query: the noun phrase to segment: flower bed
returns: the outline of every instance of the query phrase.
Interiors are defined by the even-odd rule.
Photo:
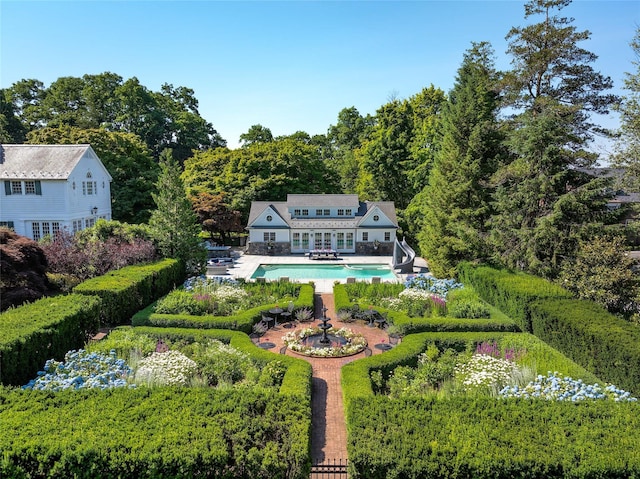
[[[367,341],[363,336],[347,328],[342,328],[338,329],[332,328],[328,329],[326,334],[338,336],[347,340],[346,344],[320,348],[305,345],[304,341],[307,337],[318,334],[322,334],[322,329],[317,328],[305,328],[298,331],[292,331],[283,336],[283,340],[289,349],[295,352],[306,356],[317,357],[343,357],[356,354],[364,350],[367,346]]]

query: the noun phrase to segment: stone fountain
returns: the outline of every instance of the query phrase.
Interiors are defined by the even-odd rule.
[[[327,308],[323,306],[322,313],[322,317],[318,326],[322,333],[307,336],[303,341],[304,345],[319,348],[326,348],[340,346],[347,344],[347,340],[343,337],[328,333],[328,331],[333,327],[326,315]]]

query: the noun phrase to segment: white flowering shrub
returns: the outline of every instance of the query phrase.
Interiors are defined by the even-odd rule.
[[[562,401],[570,401],[574,402],[586,400],[612,400],[618,402],[637,401],[637,398],[631,396],[629,392],[619,389],[613,385],[609,385],[604,387],[598,384],[587,384],[580,380],[576,380],[570,377],[560,377],[557,372],[555,373],[548,372],[546,376],[538,375],[535,380],[523,387],[517,386],[508,386],[502,389],[499,393],[500,396],[506,398],[516,398],[539,399]]]
[[[37,378],[30,381],[22,389],[30,389],[56,391],[68,389],[87,389],[96,388],[103,389],[119,387],[124,387],[128,385],[127,379],[132,371],[123,359],[118,359],[115,350],[110,351],[108,355],[95,352],[88,352],[84,350],[73,350],[66,354],[63,363],[50,358],[46,363],[43,370],[39,372]]]
[[[506,385],[510,383],[517,374],[519,370],[518,366],[512,361],[483,354],[475,354],[466,362],[460,363],[455,369],[454,378],[464,392],[479,391],[489,392],[501,390]]]
[[[138,367],[135,373],[135,381],[138,383],[143,383],[151,385],[187,385],[190,379],[197,373],[198,369],[196,362],[190,359],[180,351],[170,350],[162,353],[156,352],[140,360]]]

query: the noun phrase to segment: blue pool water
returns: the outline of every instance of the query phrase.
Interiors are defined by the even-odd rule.
[[[358,280],[370,279],[375,276],[379,277],[384,281],[394,281],[399,280],[388,265],[380,264],[360,264],[324,265],[308,264],[287,264],[273,265],[261,264],[256,270],[251,277],[253,279],[259,278],[272,279],[277,279],[281,277],[287,277],[293,280],[318,280],[325,279],[342,280],[352,276]]]

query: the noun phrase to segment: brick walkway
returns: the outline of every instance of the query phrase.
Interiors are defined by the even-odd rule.
[[[285,354],[307,360],[312,366],[313,371],[312,386],[312,424],[311,453],[313,462],[321,462],[325,460],[342,459],[347,459],[347,435],[340,381],[340,369],[344,364],[365,357],[364,352],[345,358],[311,358],[298,355],[288,350]],[[351,323],[346,326],[356,332],[364,335],[374,355],[382,352],[375,348],[375,344],[388,342],[388,336],[386,332],[377,328],[372,328],[360,323]],[[315,294],[315,317],[318,321],[322,316],[322,307],[328,308],[326,314],[332,324],[336,327],[341,327],[343,323],[337,321],[332,293]],[[277,353],[283,345],[282,336],[290,330],[280,326],[270,330],[261,338],[262,342],[271,342],[277,346],[271,350]],[[304,325],[297,325],[295,329],[309,326],[309,322]]]

